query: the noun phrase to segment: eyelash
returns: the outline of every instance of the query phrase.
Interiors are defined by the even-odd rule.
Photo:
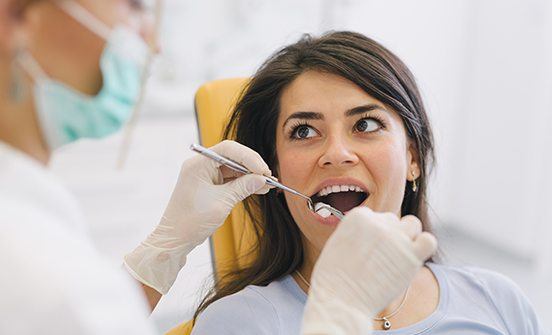
[[[304,138],[300,138],[296,137],[295,136],[299,128],[304,127],[304,126],[314,128],[306,121],[295,121],[295,122],[290,129],[288,133],[288,137],[292,140],[298,140],[296,141],[304,140]]]
[[[301,141],[309,138],[301,138],[295,137],[296,133],[299,128],[304,126],[312,128],[314,127],[306,121],[302,120],[297,122],[293,124],[288,133],[288,137],[292,140]],[[365,115],[360,118],[353,127],[354,132],[358,123],[364,120],[371,120],[375,121],[379,124],[380,128],[377,130],[368,133],[375,132],[379,130],[386,129],[386,124],[382,117],[375,115]]]
[[[372,120],[378,123],[380,128],[372,132],[375,132],[384,129],[386,129],[386,123],[384,119],[380,116],[376,114],[371,114],[373,115],[364,115],[356,122],[354,128],[360,121],[367,120]]]

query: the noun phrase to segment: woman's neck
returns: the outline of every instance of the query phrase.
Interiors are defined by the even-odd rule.
[[[0,62],[0,93],[0,140],[37,160],[45,165],[49,162],[50,153],[41,133],[33,102],[32,89],[28,82],[21,101],[16,101],[10,95],[12,78],[10,78],[11,68],[4,62]]]

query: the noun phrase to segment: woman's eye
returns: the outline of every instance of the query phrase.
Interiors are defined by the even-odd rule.
[[[128,0],[129,4],[130,7],[135,10],[143,10],[146,8],[144,0]]]
[[[22,17],[24,13],[30,5],[32,5],[37,2],[39,1],[35,0],[19,0],[17,1],[13,1],[9,3],[7,7],[9,15],[13,18],[18,19],[22,18]]]
[[[312,127],[304,125],[300,126],[298,126],[293,132],[292,137],[296,139],[304,139],[316,136],[316,133]]]
[[[366,118],[357,122],[354,127],[356,131],[361,132],[373,132],[378,130],[382,127],[379,121],[370,118]]]

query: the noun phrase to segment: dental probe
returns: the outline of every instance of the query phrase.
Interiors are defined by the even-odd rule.
[[[343,218],[344,214],[340,211],[327,204],[319,202],[315,205],[310,197],[282,184],[275,179],[277,178],[264,176],[268,185],[276,187],[306,199],[310,210],[317,213],[321,210],[320,215],[327,218],[329,216],[328,212],[341,219]],[[212,150],[197,144],[191,144],[190,149],[215,161],[235,171],[245,174],[251,174],[252,172],[242,165],[234,161],[219,154]]]

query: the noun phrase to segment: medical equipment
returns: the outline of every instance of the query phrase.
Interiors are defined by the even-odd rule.
[[[280,183],[273,177],[266,177],[266,183],[271,186],[273,186],[301,197],[307,200],[308,208],[312,211],[323,217],[327,217],[332,214],[341,220],[344,215],[342,212],[325,203],[318,203],[314,204],[311,198],[299,192]],[[245,174],[252,174],[246,167],[211,150],[200,145],[192,144],[189,149],[216,161],[221,164],[235,171]]]

